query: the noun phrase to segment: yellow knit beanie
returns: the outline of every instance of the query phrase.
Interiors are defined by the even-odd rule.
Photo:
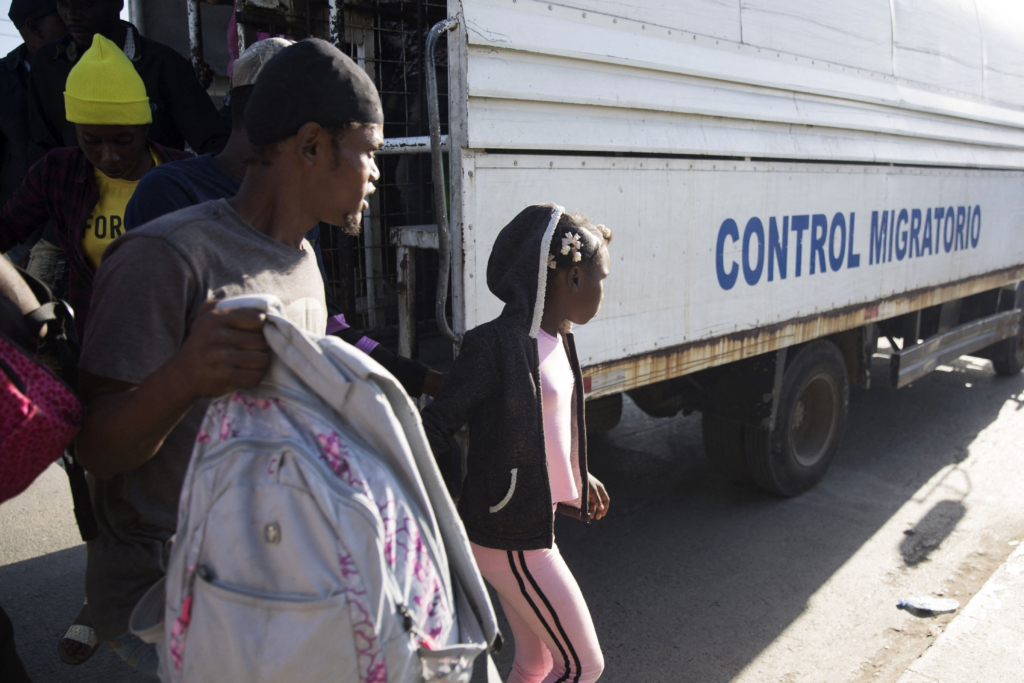
[[[67,121],[74,123],[100,125],[140,125],[152,123],[152,114],[144,83],[130,61],[116,44],[98,33],[94,35],[92,45],[81,57],[69,73],[64,94]]]

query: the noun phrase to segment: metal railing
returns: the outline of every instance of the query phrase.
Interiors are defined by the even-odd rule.
[[[444,134],[438,79],[438,40],[458,24],[453,18],[430,24],[447,10],[444,0],[314,0],[305,4],[307,18],[295,13],[302,4],[281,5],[282,17],[275,19],[263,6],[240,0],[236,13],[240,54],[255,39],[257,31],[294,30],[330,39],[365,69],[377,85],[385,110],[385,134],[393,132],[378,152],[381,175],[376,193],[369,198],[370,208],[364,215],[362,235],[349,238],[339,230],[328,231],[323,242],[328,289],[357,326],[378,334],[398,331],[399,353],[414,356],[417,343],[417,318],[428,321],[432,315],[442,336],[457,343],[461,338],[452,331],[447,315],[451,252],[444,156],[448,149],[448,136]],[[191,60],[198,73],[203,56],[199,0],[187,0]],[[438,253],[436,272],[432,250]],[[430,153],[429,163],[421,155]]]
[[[442,334],[456,344],[461,343],[461,335],[456,335],[449,326],[446,317],[446,302],[451,262],[450,229],[448,218],[446,185],[444,177],[443,156],[441,145],[440,123],[435,56],[436,43],[440,36],[458,26],[458,21],[453,18],[446,18],[433,26],[428,36],[426,44],[428,69],[426,73],[428,105],[435,202],[438,219],[438,241],[439,257],[438,280],[435,313],[437,325]]]

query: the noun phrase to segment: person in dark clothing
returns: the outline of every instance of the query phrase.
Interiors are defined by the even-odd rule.
[[[247,162],[252,156],[252,146],[245,131],[244,122],[245,111],[257,77],[262,67],[270,58],[292,43],[283,38],[270,38],[255,43],[236,61],[230,93],[232,124],[231,136],[223,151],[216,155],[203,155],[156,168],[142,179],[126,209],[125,222],[128,231],[171,212],[211,200],[233,197],[238,191],[246,172]],[[424,393],[434,396],[445,376],[418,361],[397,355],[348,325],[342,312],[328,294],[327,301],[329,319],[327,332],[339,337],[368,354],[393,374],[411,396],[417,397]],[[319,245],[319,226],[305,235],[314,248],[322,277],[327,281]]]
[[[30,168],[21,186],[0,211],[0,251],[20,242],[49,222],[56,242],[67,261],[69,272],[68,290],[57,292],[72,304],[79,339],[83,333],[88,314],[94,276],[105,248],[120,235],[124,208],[139,179],[156,166],[188,156],[183,151],[167,150],[145,138],[152,116],[143,82],[119,48],[98,34],[94,37],[95,45],[79,60],[70,74],[64,94],[67,118],[76,123],[78,146],[53,149]],[[85,662],[99,646],[90,621],[88,605],[83,605],[74,622],[58,643],[58,654],[64,662],[75,666]]]
[[[57,0],[57,9],[69,32],[64,38],[44,45],[34,59],[30,84],[33,111],[32,124],[32,147],[29,160],[31,164],[51,148],[76,144],[75,126],[68,122],[64,113],[63,90],[70,70],[92,43],[94,34],[101,34],[123,50],[143,80],[150,100],[153,122],[148,133],[151,140],[167,148],[185,149],[186,143],[197,153],[219,152],[227,141],[229,126],[218,114],[212,101],[200,84],[189,61],[169,47],[142,36],[132,24],[119,19],[124,0]]]
[[[506,306],[498,318],[466,332],[460,353],[434,402],[423,411],[423,422],[430,444],[454,496],[460,493],[458,507],[482,575],[497,592],[514,636],[516,652],[510,683],[564,680],[592,683],[602,675],[604,660],[588,607],[576,582],[554,543],[554,511],[582,520],[602,519],[610,501],[604,486],[588,472],[582,374],[571,330],[572,324],[584,324],[596,315],[603,297],[603,283],[609,272],[611,231],[552,204],[527,207],[498,234],[487,265],[487,286]],[[465,482],[461,483],[461,453],[452,436],[468,422],[470,435]]]
[[[0,679],[7,683],[32,683],[16,650],[13,623],[0,607]]]
[[[28,168],[27,160],[30,138],[28,80],[33,56],[46,43],[57,40],[66,35],[66,29],[56,10],[56,0],[14,0],[11,4],[9,17],[24,39],[24,43],[10,52],[4,59],[4,68],[0,68],[0,137],[0,162],[0,204],[6,203],[20,185]]]
[[[66,35],[66,28],[56,11],[56,0],[15,0],[11,3],[9,17],[24,39],[24,43],[13,50],[5,57],[0,73],[0,165],[0,205],[7,202],[24,179],[27,170],[31,135],[29,115],[29,78],[32,58],[43,45]],[[8,251],[7,256],[15,263],[23,262],[27,257],[30,244],[22,244]]]
[[[22,185],[0,212],[0,251],[19,243],[51,220],[57,241],[68,261],[69,271],[68,292],[55,292],[69,301],[76,315],[76,330],[81,338],[89,308],[93,278],[104,248],[120,234],[126,194],[130,194],[141,177],[160,164],[185,158],[185,152],[166,149],[146,136],[152,116],[142,82],[116,44],[97,34],[95,44],[77,64],[67,84],[68,117],[77,125],[77,146],[54,149],[30,169]],[[117,100],[101,101],[102,96],[115,96]]]

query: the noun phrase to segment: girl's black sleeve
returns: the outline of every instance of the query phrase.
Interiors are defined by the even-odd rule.
[[[492,348],[483,330],[476,329],[466,333],[459,353],[434,401],[424,409],[422,417],[425,430],[436,460],[452,497],[457,498],[461,490],[462,473],[461,466],[461,450],[453,436],[466,424],[477,407],[500,389],[501,382]]]

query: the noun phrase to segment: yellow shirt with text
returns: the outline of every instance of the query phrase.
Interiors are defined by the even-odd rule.
[[[99,191],[99,198],[83,230],[82,248],[87,260],[94,270],[98,269],[103,254],[108,245],[124,232],[124,216],[126,208],[139,182],[110,178],[94,167],[94,179]],[[152,149],[148,149],[156,167],[161,162]]]

